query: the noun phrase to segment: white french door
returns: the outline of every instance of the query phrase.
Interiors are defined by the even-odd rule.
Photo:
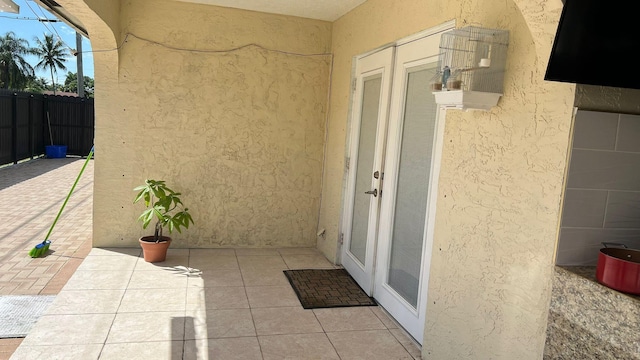
[[[418,342],[422,343],[425,321],[427,286],[431,248],[441,144],[444,126],[439,109],[430,90],[430,81],[436,74],[440,36],[443,29],[430,35],[395,47],[395,54],[391,54],[393,74],[388,90],[384,89],[384,81],[370,91],[380,95],[380,101],[367,101],[367,76],[357,80],[353,106],[351,137],[351,157],[343,223],[344,239],[342,254],[343,265],[365,291],[375,298]],[[390,92],[388,117],[381,112],[382,97],[386,90]]]
[[[374,298],[421,344],[425,323],[426,297],[432,233],[439,162],[437,142],[439,110],[430,89],[430,81],[436,74],[439,44],[439,36],[432,36],[397,47],[394,81],[392,94],[385,166],[385,186],[382,200],[378,236],[375,275]]]
[[[391,85],[394,48],[391,47],[360,59],[356,65],[354,104],[352,108],[352,128],[356,130],[357,136],[352,137],[350,155],[353,171],[349,171],[347,183],[349,198],[345,211],[347,215],[342,258],[342,265],[368,294],[372,296],[373,284],[373,267],[381,197],[379,191],[382,178],[382,170]]]

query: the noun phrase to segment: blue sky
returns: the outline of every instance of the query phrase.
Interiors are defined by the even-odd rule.
[[[75,31],[63,22],[57,22],[53,23],[41,22],[35,19],[40,18],[57,19],[55,16],[39,6],[34,1],[28,0],[13,0],[16,4],[20,6],[20,13],[16,14],[4,12],[0,12],[0,35],[3,35],[10,31],[14,32],[16,36],[28,40],[31,46],[36,46],[35,37],[43,39],[44,34],[53,34],[56,39],[60,37],[65,45],[73,49],[76,49],[76,38]],[[94,77],[93,55],[91,52],[92,48],[89,40],[83,37],[82,43],[83,57],[83,71],[85,76]],[[56,83],[64,83],[67,72],[77,73],[77,58],[70,54],[65,64],[67,70],[58,71],[57,76]],[[51,76],[49,70],[36,70],[36,76],[48,79],[47,83],[51,83]],[[33,67],[39,61],[36,56],[27,56],[27,60]]]

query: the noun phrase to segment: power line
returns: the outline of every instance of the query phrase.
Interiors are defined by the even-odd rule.
[[[57,31],[55,27],[55,26],[52,25],[51,27],[54,31],[58,37],[59,41],[60,41],[71,50],[75,50],[71,47],[65,42]],[[43,9],[39,6],[36,7],[40,10],[40,12],[43,16],[43,18],[47,18],[46,14],[45,14]]]
[[[31,6],[28,1],[25,1],[25,3],[29,8],[34,15],[38,18],[41,18],[36,13]],[[53,33],[48,27],[48,26],[43,23],[42,24],[48,32]]]
[[[18,17],[12,16],[0,15],[1,18],[6,18],[14,20],[28,20],[32,21],[49,22],[59,22],[59,20],[55,19],[48,19],[24,17]]]
[[[57,36],[59,41],[63,43],[68,49],[73,50],[61,37],[53,25],[50,27],[54,30],[52,32],[46,24],[44,23],[46,22],[41,20],[42,19],[35,11],[31,6],[29,3],[29,1],[25,1],[25,3],[29,8],[33,14],[37,17],[40,23],[44,26],[47,31],[53,35],[54,31]],[[43,18],[48,20],[46,16],[40,7],[38,6],[43,16]],[[45,21],[47,22],[53,22],[51,21]]]

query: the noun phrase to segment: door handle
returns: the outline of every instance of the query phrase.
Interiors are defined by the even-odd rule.
[[[369,194],[375,196],[373,197],[377,197],[378,193],[377,189],[375,189],[371,191],[365,191],[365,194]]]

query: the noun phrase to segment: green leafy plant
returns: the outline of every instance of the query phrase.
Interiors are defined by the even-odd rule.
[[[188,208],[185,208],[180,198],[181,193],[176,192],[169,188],[164,181],[146,179],[144,184],[133,189],[138,192],[133,202],[134,203],[144,200],[146,210],[140,215],[138,219],[142,224],[143,229],[146,229],[153,219],[157,219],[155,226],[154,239],[156,243],[160,242],[162,238],[163,228],[167,227],[170,234],[174,229],[180,233],[182,228],[188,229],[189,225],[194,223]]]

